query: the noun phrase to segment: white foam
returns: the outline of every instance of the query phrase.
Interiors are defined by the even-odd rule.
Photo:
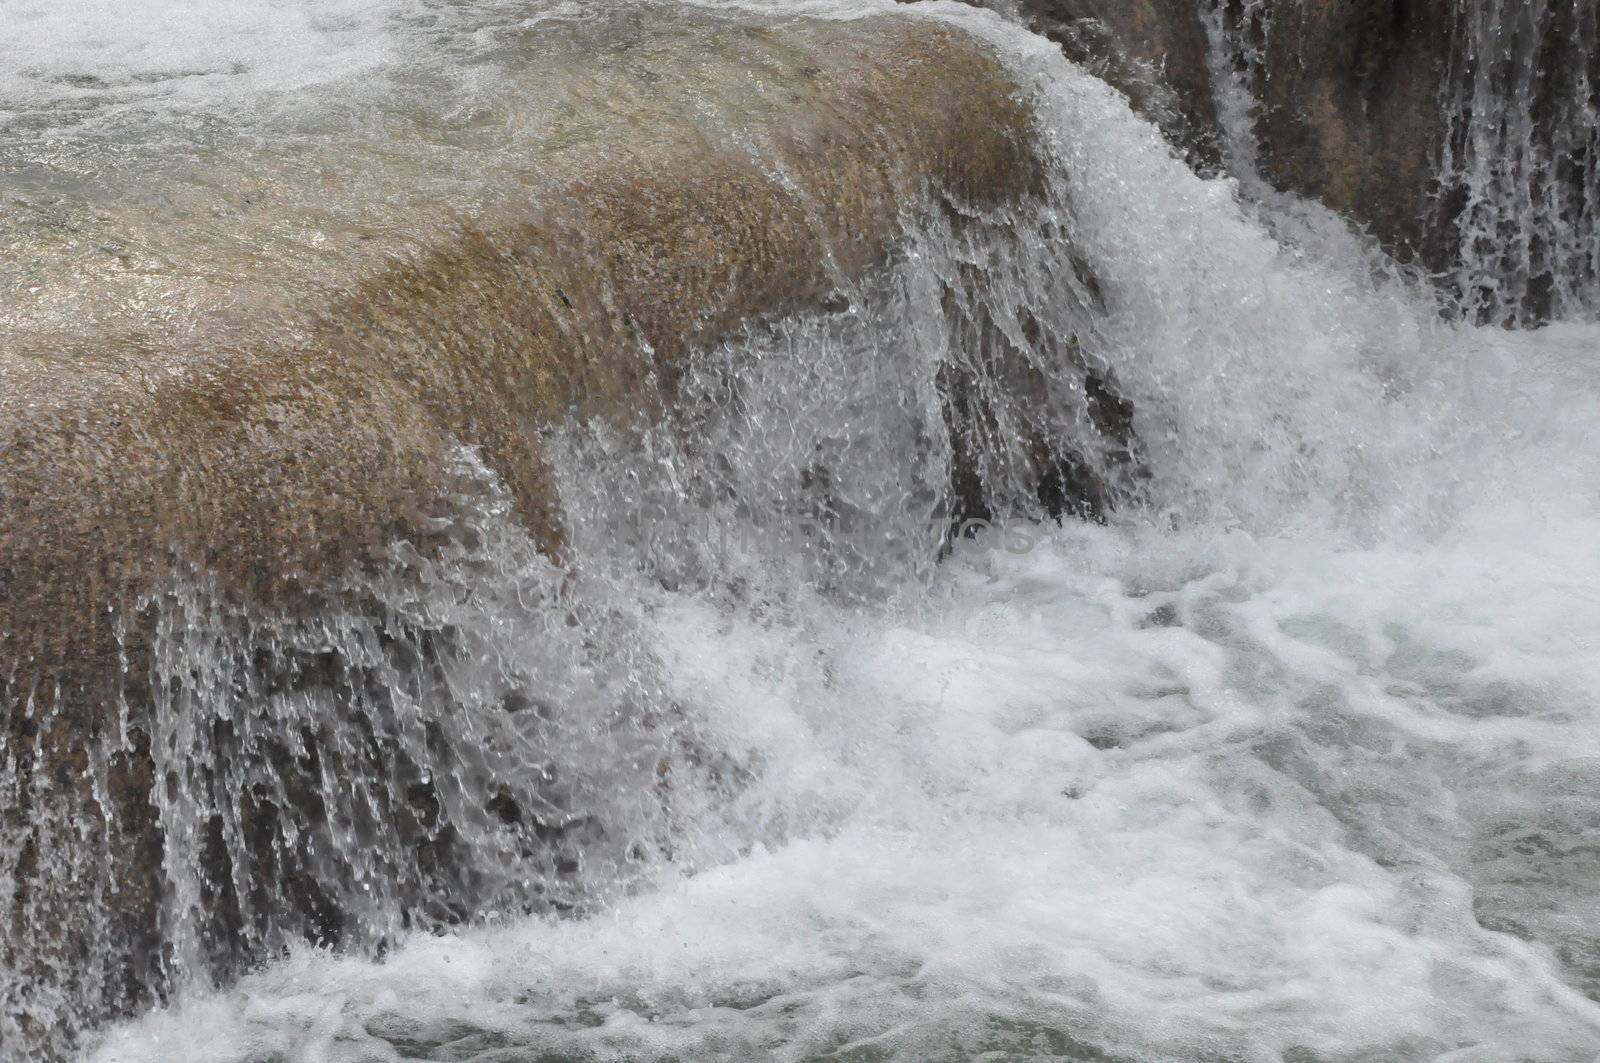
[[[1573,646],[1573,632],[1600,629],[1600,603],[1587,593],[1600,574],[1569,545],[1585,523],[1505,543],[1494,528],[1436,552],[1336,550],[1211,532],[1172,536],[1071,528],[1024,558],[972,549],[945,572],[945,607],[910,623],[815,612],[801,640],[686,602],[660,618],[679,694],[704,707],[713,733],[768,766],[736,815],[698,841],[706,853],[746,848],[744,857],[676,880],[589,921],[522,923],[412,944],[382,964],[308,954],[119,1033],[100,1059],[235,1058],[271,1051],[302,1058],[367,1058],[383,1034],[444,1041],[482,1030],[553,1052],[593,1051],[606,1058],[777,1052],[795,1059],[866,1040],[911,1054],[1029,1043],[1003,1024],[1057,1031],[1140,1058],[1228,1051],[1259,1059],[1305,1044],[1324,1054],[1415,1049],[1421,1059],[1470,1046],[1490,1060],[1538,1043],[1545,1059],[1578,1058],[1600,1046],[1600,1009],[1568,988],[1550,951],[1483,928],[1473,916],[1472,867],[1453,850],[1488,795],[1564,765],[1600,764],[1591,689],[1600,656]],[[1544,695],[1525,715],[1479,718],[1467,704],[1502,684]],[[1410,664],[1417,649],[1450,659],[1432,676]],[[1486,547],[1513,595],[1482,577]],[[1411,837],[1364,839],[1363,824]],[[1179,624],[1149,624],[1164,608]]]

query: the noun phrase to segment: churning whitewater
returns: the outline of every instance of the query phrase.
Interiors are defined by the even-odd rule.
[[[509,875],[484,889],[505,904],[448,936],[371,926],[369,955],[298,948],[220,991],[199,977],[169,1005],[103,1033],[97,1060],[914,1059],[1592,1061],[1600,1047],[1600,327],[1575,320],[1524,334],[1448,323],[1430,290],[1312,204],[1248,196],[1235,179],[1196,177],[1119,95],[1044,42],[990,13],[933,3],[914,16],[949,20],[991,41],[1033,95],[1049,171],[1041,201],[952,224],[939,213],[908,210],[908,235],[891,268],[842,290],[825,311],[768,322],[694,358],[679,409],[640,446],[576,423],[562,432],[555,464],[571,531],[567,564],[554,568],[513,521],[503,490],[469,449],[459,455],[471,516],[439,559],[395,547],[393,575],[370,588],[394,626],[453,635],[464,648],[415,698],[443,698],[481,756],[460,772],[547,780],[558,874]],[[1112,381],[1131,411],[1137,455],[1086,429],[1079,463],[1126,498],[1102,523],[1050,522],[1040,510],[949,540],[940,367],[975,358],[963,330],[985,330],[1090,424],[1098,381]],[[236,630],[194,587],[164,606],[159,689],[200,704],[225,699]],[[330,617],[271,638],[381,658],[374,619]],[[328,63],[383,66],[391,48],[354,0]],[[1021,457],[997,446],[978,471],[991,497],[1025,497]],[[178,890],[167,918],[180,931],[198,896]],[[878,7],[854,2],[806,9],[842,20]],[[352,809],[378,780],[341,779]],[[168,792],[168,827],[181,832],[184,795]],[[163,735],[156,749],[191,750],[194,735]],[[523,915],[530,890],[561,914]],[[274,720],[316,710],[283,698]]]

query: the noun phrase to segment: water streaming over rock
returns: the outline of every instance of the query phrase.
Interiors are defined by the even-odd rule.
[[[1383,207],[1338,192],[1339,205],[1430,263],[1459,312],[1476,321],[1520,327],[1553,319],[1596,319],[1600,196],[1600,42],[1600,12],[1590,0],[1437,0],[1407,5],[1330,4],[1315,8],[1298,0],[1200,0],[1212,47],[1213,77],[1229,166],[1258,193],[1263,147],[1256,119],[1269,96],[1282,122],[1275,135],[1325,141],[1322,150],[1361,170],[1395,165],[1398,136],[1425,140],[1427,188],[1410,189],[1408,177],[1383,194],[1401,196],[1386,218]],[[1348,54],[1345,65],[1319,71],[1312,84],[1273,93],[1270,81],[1293,81],[1317,51],[1337,47]],[[1397,134],[1386,130],[1373,112],[1413,107],[1425,117]],[[1351,93],[1361,100],[1362,116],[1340,129],[1336,101]],[[1267,155],[1296,153],[1294,145],[1272,144]],[[1289,183],[1307,184],[1307,174],[1295,174]]]
[[[568,532],[566,564],[556,567],[518,525],[502,484],[465,449],[458,458],[461,490],[435,532],[446,545],[436,558],[405,542],[393,549],[382,576],[352,583],[353,608],[296,620],[231,606],[197,574],[141,605],[157,615],[149,704],[138,698],[89,764],[101,776],[129,733],[149,728],[162,847],[161,969],[151,981],[204,985],[303,939],[371,953],[412,930],[550,910],[592,914],[639,885],[659,862],[680,863],[682,836],[751,766],[697,739],[694,711],[666,691],[650,616],[639,601],[651,586],[727,598],[738,611],[773,608],[797,592],[843,603],[876,602],[930,578],[940,552],[970,519],[1043,518],[1072,504],[1098,511],[1109,493],[1137,490],[1126,426],[1105,414],[1107,365],[1093,352],[1095,295],[1070,266],[1028,250],[1058,244],[1060,221],[1048,206],[1012,215],[915,223],[893,269],[838,294],[839,309],[761,326],[693,360],[670,418],[645,436],[598,425],[570,425],[555,449]],[[80,873],[97,882],[109,857],[96,851]],[[1078,440],[1071,453],[1052,454],[1050,440]]]
[[[986,14],[937,4],[926,9],[995,43],[1037,113],[1047,174],[1038,197],[1005,208],[909,203],[890,259],[810,309],[754,322],[688,357],[673,406],[643,434],[579,417],[551,431],[549,455],[568,528],[560,566],[517,523],[505,486],[468,447],[455,452],[437,556],[401,545],[350,589],[361,608],[299,620],[237,612],[192,577],[146,603],[161,618],[153,676],[161,826],[173,838],[162,918],[180,991],[172,1005],[105,1034],[96,1059],[932,1059],[1591,1060],[1600,1047],[1595,835],[1600,818],[1600,566],[1590,545],[1600,533],[1600,333],[1571,323],[1521,335],[1438,321],[1432,297],[1322,215],[1286,199],[1242,205],[1237,181],[1196,177],[1116,94],[1040,40]],[[231,987],[207,987],[224,943],[280,958]],[[207,876],[208,846],[229,851],[237,882]],[[345,944],[333,953],[295,943],[308,933]]]
[[[1272,25],[1272,6],[1269,0],[1199,0],[1198,5],[1208,38],[1210,66],[1225,160],[1231,171],[1242,180],[1258,180],[1257,163],[1259,148],[1255,133],[1256,87],[1267,72],[1267,44]]]
[[[0,699],[7,709],[0,759],[0,871],[9,892],[0,935],[0,1030],[20,1050],[59,1054],[97,1017],[146,1005],[174,988],[225,980],[297,940],[377,954],[404,933],[509,913],[589,909],[674,849],[668,827],[725,766],[650,679],[652,652],[605,597],[572,590],[577,509],[561,505],[551,471],[564,420],[644,446],[650,422],[697,411],[688,356],[761,322],[836,304],[844,285],[894,260],[908,224],[974,241],[989,212],[1037,184],[1026,108],[990,50],[960,32],[898,19],[846,23],[619,4],[601,11],[447,6],[432,23],[405,5],[334,35],[387,33],[422,66],[378,62],[375,88],[341,80],[279,102],[246,67],[222,76],[214,111],[111,76],[104,94],[7,117],[0,162],[14,182],[0,219],[8,300],[0,317]],[[923,502],[949,526],[961,508],[1010,503],[1003,485],[1031,483],[1035,514],[1105,504],[1090,476],[1092,418],[1071,313],[986,317],[984,262],[949,266],[948,316],[970,363],[949,363],[925,438],[906,455],[964,469],[960,507],[948,474]],[[816,506],[844,505],[846,484],[821,444],[803,473]],[[1032,329],[1027,347],[1008,354],[1001,326]]]
[[[1600,318],[1600,72],[1600,10],[1590,0],[1456,0],[1451,63],[1444,106],[1449,121],[1439,166],[1443,221],[1458,235],[1461,260],[1454,279],[1467,314],[1486,321],[1516,325],[1551,318]]]

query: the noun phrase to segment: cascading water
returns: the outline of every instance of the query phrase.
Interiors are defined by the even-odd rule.
[[[1584,0],[1456,0],[1452,38],[1454,48],[1444,104],[1449,124],[1439,169],[1444,220],[1459,235],[1460,263],[1455,278],[1466,312],[1478,320],[1516,325],[1551,317],[1600,319],[1600,74],[1600,9]]]
[[[1208,56],[1221,131],[1224,159],[1230,171],[1241,180],[1259,183],[1257,168],[1258,145],[1254,128],[1257,105],[1255,92],[1258,81],[1266,75],[1267,45],[1273,22],[1271,0],[1197,0],[1208,43]]]
[[[1408,205],[1422,217],[1421,243],[1438,245],[1450,295],[1459,312],[1473,321],[1518,327],[1552,319],[1596,320],[1600,275],[1600,71],[1600,12],[1590,0],[1438,0],[1437,32],[1446,38],[1434,118],[1429,124],[1432,184],[1427,202]],[[1302,0],[1198,0],[1210,43],[1214,85],[1228,166],[1255,198],[1272,198],[1258,171],[1260,148],[1255,122],[1265,82],[1274,76],[1269,46],[1275,26]],[[1318,41],[1295,39],[1278,62],[1304,62],[1303,49],[1319,47]],[[1372,67],[1386,62],[1381,35],[1360,61]],[[1326,104],[1308,98],[1279,103],[1309,111]],[[1397,4],[1390,18],[1404,19],[1406,7]],[[1357,22],[1347,32],[1373,34]],[[1363,75],[1359,67],[1343,73],[1352,80]]]
[[[1034,182],[1026,113],[997,59],[966,34],[882,17],[855,26],[621,5],[597,14],[490,8],[449,12],[477,27],[469,41],[427,25],[463,51],[379,76],[379,90],[263,103],[248,84],[216,104],[239,120],[228,130],[111,80],[87,114],[35,114],[0,126],[0,167],[26,177],[0,216],[0,239],[28,249],[0,270],[0,284],[22,293],[0,319],[0,646],[0,873],[9,887],[0,933],[0,1029],[10,1052],[64,1056],[85,1027],[189,985],[225,980],[295,940],[378,954],[406,930],[438,929],[500,913],[588,910],[675,849],[668,826],[725,767],[651,681],[651,650],[563,556],[578,526],[553,510],[549,462],[562,416],[594,416],[630,439],[680,384],[691,333],[725,338],[736,322],[809,306],[894,251],[904,211],[978,213]],[[960,439],[966,504],[983,505],[987,483],[1036,480],[1037,510],[1104,503],[1073,483],[1094,455],[1053,454],[1077,405],[1039,383],[1027,412],[995,402],[1039,371],[1006,351],[995,320],[962,311],[982,268],[951,267],[949,318],[989,353],[939,385],[952,422],[906,438],[909,460]],[[1028,349],[1069,364],[1076,337],[1035,314]],[[106,113],[120,107],[139,134],[102,174]],[[820,442],[804,490],[819,507],[843,505]],[[948,526],[958,515],[943,483],[922,499]],[[419,494],[381,488],[415,473],[427,482]]]
[[[1054,243],[1057,221],[1043,208],[1016,217],[922,218],[895,269],[838,295],[846,309],[776,322],[699,357],[686,374],[670,420],[644,437],[590,425],[570,425],[558,450],[571,556],[558,568],[517,525],[504,490],[468,449],[458,456],[461,490],[439,522],[440,557],[398,544],[382,578],[355,581],[353,610],[294,620],[231,607],[198,576],[143,604],[157,615],[151,705],[126,707],[120,724],[90,756],[99,777],[128,734],[150,728],[164,876],[159,984],[204,985],[303,940],[369,953],[386,949],[406,933],[541,911],[593,913],[649,881],[657,865],[693,866],[680,847],[751,766],[698,737],[694,708],[667,690],[649,602],[657,585],[762,610],[800,592],[843,603],[876,602],[929,579],[941,550],[979,512],[1043,519],[1067,492],[1093,503],[1134,481],[1127,441],[1099,410],[1106,364],[1092,353],[1094,294],[1076,272],[1027,251],[1019,237]],[[1074,453],[1050,459],[1028,440],[1079,439]],[[12,998],[47,1016],[52,1004],[13,984]],[[1018,403],[1016,377],[1028,377],[1030,402]],[[948,430],[958,406],[971,422]],[[99,883],[93,859],[77,873]]]
[[[961,217],[911,204],[893,262],[812,312],[764,322],[692,358],[670,417],[638,439],[575,422],[551,441],[570,535],[564,566],[550,565],[511,518],[503,489],[469,451],[458,456],[462,495],[437,559],[396,547],[388,573],[359,587],[368,612],[289,623],[233,614],[192,582],[150,603],[163,619],[155,679],[171,729],[156,735],[163,827],[181,839],[166,901],[175,976],[193,980],[171,1005],[104,1034],[98,1060],[681,1058],[915,1058],[1590,1060],[1600,1048],[1600,858],[1599,595],[1599,332],[1571,323],[1524,335],[1438,322],[1431,295],[1378,270],[1354,240],[1280,242],[1231,180],[1197,178],[1115,94],[1039,40],[982,12],[933,4],[924,10],[991,39],[1033,92],[1049,174],[1037,202]],[[273,898],[234,886],[238,927],[208,928],[207,845],[276,860],[289,890],[341,889],[338,897]],[[290,953],[225,990],[208,989],[208,933]],[[252,842],[231,795],[290,810],[304,833]],[[317,910],[339,913],[339,953],[295,943]],[[420,845],[472,853],[397,877],[393,864]],[[1107,515],[1106,524],[1048,521],[1066,498]],[[428,927],[474,924],[431,937],[394,915],[421,907]],[[959,521],[986,515],[997,527],[964,537]]]

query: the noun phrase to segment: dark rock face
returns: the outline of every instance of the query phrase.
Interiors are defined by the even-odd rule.
[[[1450,70],[1444,105],[1448,122],[1439,162],[1440,193],[1433,220],[1455,251],[1451,283],[1466,315],[1481,321],[1518,326],[1561,316],[1600,319],[1600,53],[1600,7],[1591,0],[1482,0],[1457,2],[1455,9]]]
[[[1264,62],[1252,85],[1261,105],[1257,126],[1263,174],[1278,187],[1314,198],[1364,225],[1398,255],[1439,265],[1448,252],[1427,223],[1435,162],[1445,126],[1440,101],[1450,55],[1452,20],[1449,0],[1336,0],[1308,3],[1297,0],[1275,0],[1251,31],[1264,33]]]
[[[1079,335],[1054,333],[1030,313],[1021,320],[1019,335],[1010,335],[984,309],[978,294],[982,278],[959,275],[943,295],[952,349],[963,351],[964,360],[943,365],[938,374],[943,416],[952,446],[950,497],[955,528],[986,524],[1013,515],[1001,507],[1023,503],[1025,516],[1102,521],[1120,504],[1138,497],[1143,470],[1141,452],[1133,428],[1133,406],[1119,393],[1113,368],[1086,348]],[[1041,366],[1072,367],[1082,381],[1085,411],[1081,423],[1068,431],[1053,422],[1046,400],[1050,390]],[[988,467],[997,455],[1017,449],[1027,472],[1018,481],[1020,499],[995,499],[988,485],[996,478]],[[1069,298],[1087,319],[1103,312],[1103,295],[1088,265],[1074,260]]]
[[[1022,7],[1032,29],[1060,44],[1068,57],[1100,76],[1128,96],[1135,110],[1154,121],[1195,167],[1212,170],[1218,164],[1217,117],[1207,57],[1208,41],[1195,0],[1023,0]]]
[[[1391,252],[1441,278],[1445,293],[1471,319],[1507,325],[1533,324],[1560,315],[1594,316],[1600,309],[1600,264],[1593,250],[1600,204],[1600,134],[1596,131],[1594,86],[1600,83],[1600,14],[1591,0],[1266,0],[1224,0],[1219,16],[1232,38],[1234,56],[1253,55],[1255,62],[1238,64],[1260,106],[1256,127],[1261,172],[1276,187],[1314,198],[1366,228]]]
[[[1437,276],[1446,295],[1469,319],[1512,325],[1533,324],[1558,316],[1600,317],[1600,124],[1595,121],[1600,73],[1600,11],[1591,0],[1021,0],[1016,9],[1032,28],[1058,42],[1067,55],[1124,92],[1202,172],[1216,169],[1221,142],[1214,62],[1232,68],[1256,102],[1252,140],[1256,167],[1271,186],[1318,200],[1370,232],[1393,254]]]

